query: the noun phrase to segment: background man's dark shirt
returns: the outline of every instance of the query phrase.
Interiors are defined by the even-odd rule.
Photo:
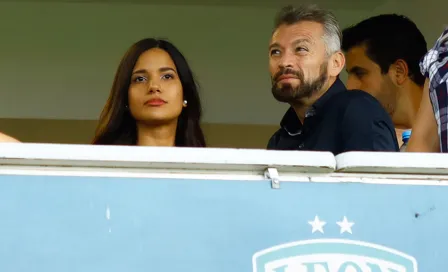
[[[375,98],[368,93],[358,90],[348,91],[340,79],[337,79],[328,91],[320,98],[314,104],[307,113],[303,125],[292,108],[287,111],[281,122],[281,127],[270,139],[267,148],[277,150],[296,150],[329,151],[335,155],[350,151],[398,151],[399,149],[393,123],[389,115]]]

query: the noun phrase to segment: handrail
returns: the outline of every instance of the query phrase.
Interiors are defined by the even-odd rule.
[[[312,172],[323,173],[333,172],[336,166],[335,157],[329,152],[272,151],[251,149],[205,148],[148,147],[124,146],[105,146],[60,144],[0,143],[0,165],[34,165],[57,166],[100,167],[143,168],[189,169],[204,170],[263,170],[269,167],[276,167],[282,171]]]
[[[212,148],[141,147],[131,146],[110,146],[63,144],[17,143],[0,143],[0,166],[37,166],[70,167],[105,168],[114,168],[142,170],[169,169],[203,171],[241,171],[262,173],[268,168],[275,168],[281,173],[314,174],[346,173],[371,174],[393,174],[448,175],[448,156],[444,154],[422,153],[378,152],[349,152],[334,156],[329,152],[291,151],[281,151],[249,149]]]

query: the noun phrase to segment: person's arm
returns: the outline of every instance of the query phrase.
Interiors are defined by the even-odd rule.
[[[447,113],[446,113],[448,106],[446,98],[446,94],[448,91],[448,83],[445,76],[448,71],[448,67],[446,64],[448,48],[448,26],[435,43],[434,47],[427,52],[419,63],[421,72],[426,78],[431,78],[431,81],[427,79],[424,87],[421,104],[415,121],[412,127],[412,133],[406,151],[411,152],[447,152],[446,141],[447,134],[445,122],[443,120],[439,129],[436,119],[445,120]],[[439,130],[441,130],[441,134],[439,137]]]
[[[0,132],[0,142],[21,142],[16,139],[12,137],[7,135]]]
[[[343,148],[342,152],[355,151],[398,151],[399,149],[394,128],[392,121],[381,105],[374,98],[367,94],[359,93],[356,98],[351,101],[347,106],[344,114],[341,128],[341,132],[343,144]]]
[[[406,148],[406,152],[440,152],[440,144],[437,125],[429,94],[429,85],[427,80],[424,87],[423,94],[419,110],[415,121],[413,124],[411,137]]]

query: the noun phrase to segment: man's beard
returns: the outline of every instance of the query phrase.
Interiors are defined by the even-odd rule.
[[[272,80],[272,94],[278,101],[293,104],[302,103],[302,99],[309,98],[320,91],[326,82],[328,78],[327,73],[327,66],[328,62],[324,62],[320,67],[319,76],[315,80],[309,81],[305,81],[303,72],[300,70],[295,70],[288,68],[282,69],[276,74],[274,76]],[[278,79],[281,75],[285,75],[290,74],[296,76],[300,82],[297,86],[293,86],[288,83],[278,86]]]

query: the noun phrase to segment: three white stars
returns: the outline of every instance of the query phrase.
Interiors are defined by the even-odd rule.
[[[316,215],[314,219],[314,221],[310,221],[308,222],[312,227],[312,233],[314,233],[317,231],[324,233],[323,227],[327,224],[325,221],[321,221],[317,215]],[[335,223],[340,226],[340,233],[348,232],[348,233],[352,234],[352,226],[356,223],[352,222],[349,222],[346,216],[344,216],[342,221],[338,222]]]

